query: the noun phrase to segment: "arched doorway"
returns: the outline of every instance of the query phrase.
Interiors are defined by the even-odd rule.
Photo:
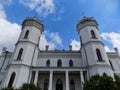
[[[56,90],[63,90],[63,83],[61,79],[58,79],[56,82]]]

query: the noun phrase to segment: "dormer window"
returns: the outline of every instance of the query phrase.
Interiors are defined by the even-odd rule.
[[[91,31],[91,35],[93,39],[94,38],[95,40],[96,36],[95,33],[92,29]]]
[[[24,38],[27,39],[29,34],[29,30],[27,30],[25,34]]]

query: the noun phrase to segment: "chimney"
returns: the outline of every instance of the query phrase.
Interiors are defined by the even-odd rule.
[[[69,50],[72,51],[72,45],[69,45]]]
[[[49,45],[46,45],[46,51],[48,51],[49,47]]]
[[[118,52],[118,55],[120,55],[119,51],[117,47],[114,48],[114,49],[117,54]]]

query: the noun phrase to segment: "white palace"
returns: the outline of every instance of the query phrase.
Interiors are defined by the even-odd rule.
[[[39,47],[39,43],[41,35],[44,30],[43,23],[35,18],[27,18],[23,21],[21,31],[21,33],[15,46],[14,52],[9,52],[4,47],[0,56],[0,88],[7,87],[7,86],[16,88],[20,87],[23,83],[34,83],[35,85],[39,85],[42,89],[43,90],[83,90],[83,85],[84,81],[88,80],[91,76],[98,74],[101,75],[104,73],[114,78],[114,74],[120,75],[120,58],[117,47],[116,49],[115,47],[115,52],[105,52],[104,44],[101,42],[100,37],[98,30],[98,25],[96,21],[93,17],[89,18],[85,17],[77,23],[77,32],[80,38],[81,43],[81,47],[80,50],[72,50],[72,46],[70,44],[69,49],[70,50],[49,50],[49,46],[47,44],[45,50],[40,50]]]

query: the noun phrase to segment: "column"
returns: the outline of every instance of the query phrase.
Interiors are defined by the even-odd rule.
[[[38,72],[40,71],[36,71],[35,77],[34,84],[37,85],[38,77]]]
[[[83,90],[83,84],[84,82],[83,71],[80,71],[80,75],[81,85],[82,90]]]
[[[53,77],[53,71],[50,71],[49,84],[49,89],[47,90],[54,90],[52,89]]]
[[[69,90],[69,78],[68,71],[66,71],[66,90]]]

